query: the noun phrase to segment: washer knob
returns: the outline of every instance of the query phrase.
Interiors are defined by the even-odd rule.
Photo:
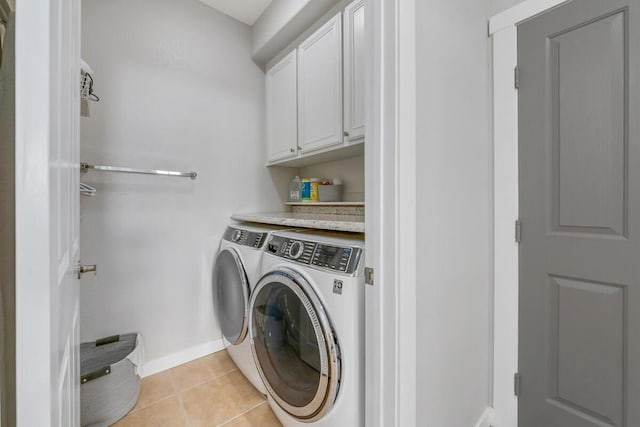
[[[234,234],[233,232],[232,240],[236,242],[240,241],[242,237],[242,231],[240,230],[235,230]]]
[[[302,242],[298,241],[293,241],[289,247],[289,251],[288,252],[289,256],[293,259],[297,259],[301,257],[304,251],[304,245]]]

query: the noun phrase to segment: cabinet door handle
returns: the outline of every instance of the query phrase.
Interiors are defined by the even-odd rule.
[[[343,137],[349,137],[349,132],[345,131],[343,135],[345,136]]]
[[[295,150],[294,148],[290,148],[290,152],[292,153],[296,151]]]

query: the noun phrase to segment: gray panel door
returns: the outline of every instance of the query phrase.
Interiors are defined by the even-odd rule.
[[[520,70],[519,126],[520,213],[522,224],[522,240],[520,244],[519,365],[521,384],[519,403],[519,427],[640,426],[640,130],[640,0],[575,0],[518,25],[518,58]]]

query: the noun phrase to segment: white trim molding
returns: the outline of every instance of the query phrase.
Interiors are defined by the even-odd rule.
[[[518,247],[515,241],[515,222],[518,218],[518,93],[514,84],[514,70],[517,64],[517,24],[563,4],[567,0],[527,0],[491,18],[489,24],[489,32],[492,37],[493,51],[493,115],[494,137],[494,335],[493,404],[494,410],[492,423],[496,426],[515,427],[518,423],[518,402],[514,394],[514,375],[518,370]]]
[[[494,123],[494,342],[493,397],[497,426],[517,426],[517,400],[513,392],[513,377],[518,368],[518,247],[515,241],[515,222],[518,217],[518,127],[517,92],[514,85],[514,71],[517,60],[517,34],[516,27],[512,26],[493,35],[494,60],[493,58]]]
[[[213,341],[188,348],[171,354],[166,356],[145,362],[142,371],[142,377],[146,377],[172,368],[222,350],[225,348],[223,339]]]
[[[15,301],[16,313],[16,416],[18,425],[48,426],[52,423],[53,406],[51,390],[54,386],[50,348],[51,335],[47,329],[33,325],[49,325],[51,321],[51,290],[54,285],[51,276],[52,266],[50,262],[51,239],[49,179],[50,111],[52,86],[50,52],[51,18],[53,14],[49,0],[21,1],[20,11],[15,18],[15,112],[16,116],[15,143],[16,169],[15,173],[16,265]]]
[[[494,422],[494,412],[493,408],[486,408],[479,419],[474,425],[474,427],[491,427],[495,425]]]
[[[417,367],[417,305],[416,301],[417,285],[417,241],[416,237],[417,221],[417,185],[416,181],[417,169],[417,110],[416,95],[417,91],[416,68],[416,0],[399,0],[397,8],[397,70],[396,89],[397,93],[396,120],[397,124],[396,135],[396,210],[396,269],[397,321],[396,325],[397,345],[397,423],[398,427],[417,427],[416,377]]]
[[[366,121],[367,147],[365,151],[366,225],[366,265],[375,270],[375,284],[366,286],[366,427],[416,427],[416,289],[415,236],[416,216],[415,195],[416,151],[415,0],[365,0],[366,27],[368,47]]]

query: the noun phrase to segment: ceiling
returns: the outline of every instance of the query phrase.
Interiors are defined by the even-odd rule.
[[[253,25],[272,0],[200,0],[201,2],[218,10],[248,25]]]

